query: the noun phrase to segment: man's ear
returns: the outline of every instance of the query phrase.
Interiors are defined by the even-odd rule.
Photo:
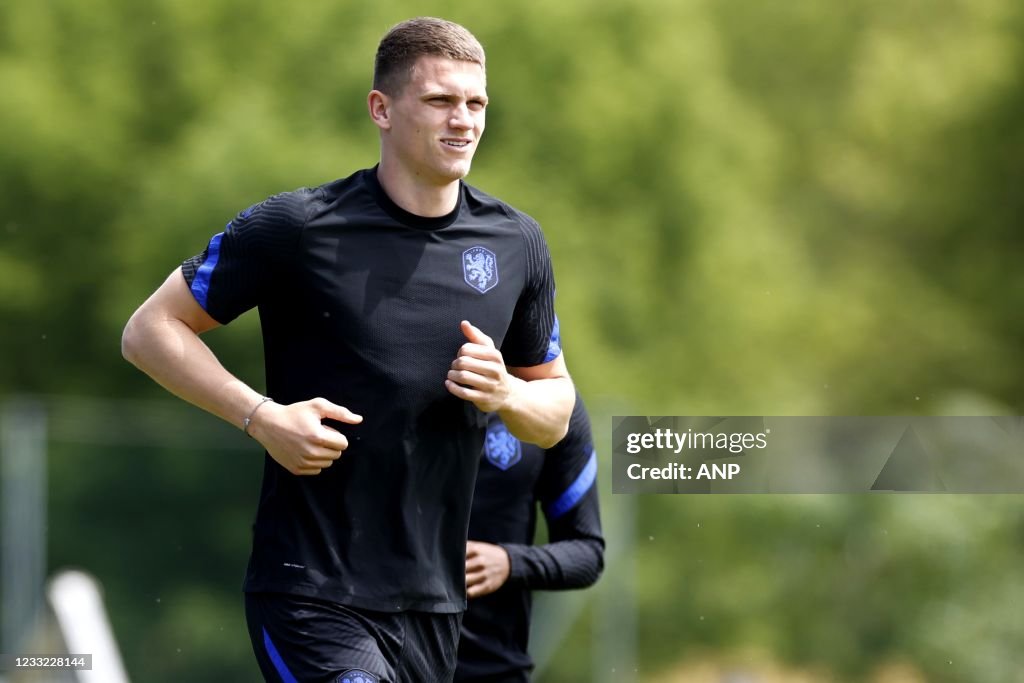
[[[389,130],[391,126],[390,115],[391,99],[379,90],[371,90],[368,96],[367,103],[371,120],[382,130]]]

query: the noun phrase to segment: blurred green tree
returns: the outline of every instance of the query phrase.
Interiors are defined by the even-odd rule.
[[[941,412],[965,391],[1005,413],[1024,409],[1022,192],[1024,177],[1024,8],[1011,0],[833,4],[731,0],[644,3],[519,0],[509,5],[305,2],[298,7],[278,3],[52,0],[0,5],[0,208],[0,393],[80,394],[139,399],[162,391],[120,360],[120,327],[145,295],[239,210],[274,192],[323,182],[376,162],[376,137],[364,114],[373,52],[386,27],[414,13],[435,13],[467,24],[489,49],[489,129],[470,181],[530,212],[544,225],[555,260],[567,360],[586,396],[613,398],[637,414],[897,414]],[[668,665],[691,647],[721,650],[755,643],[795,662],[820,662],[855,681],[879,658],[910,657],[933,681],[1009,681],[1022,649],[1013,581],[1023,523],[1014,498],[752,498],[640,500],[640,538],[655,537],[636,554],[642,655],[648,671]],[[240,681],[251,677],[235,590],[247,539],[259,458],[221,459],[179,443],[140,453],[103,444],[57,446],[53,456],[52,561],[97,567],[108,587],[130,671],[140,680]],[[208,336],[233,370],[258,386],[262,373],[255,315]],[[585,668],[559,661],[551,680],[588,680]],[[82,537],[80,516],[113,537],[91,544]]]

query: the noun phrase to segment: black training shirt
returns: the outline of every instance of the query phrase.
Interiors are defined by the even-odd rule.
[[[363,416],[361,425],[329,423],[347,436],[350,446],[333,466],[314,476],[293,476],[267,455],[245,590],[293,593],[379,611],[457,612],[465,608],[464,557],[471,497],[487,418],[470,403],[452,396],[444,386],[447,370],[465,341],[459,323],[467,319],[492,338],[509,366],[534,366],[556,358],[561,349],[550,345],[554,329],[554,286],[549,254],[539,227],[530,217],[463,183],[455,211],[439,218],[416,217],[390,201],[371,168],[323,186],[276,195],[238,214],[203,252],[183,263],[183,274],[196,300],[215,319],[223,324],[258,306],[264,339],[267,394],[283,405],[320,396]]]
[[[596,481],[597,458],[593,445],[589,418],[582,400],[577,396],[567,435],[548,451],[516,440],[496,415],[491,415],[473,502],[469,539],[503,545],[510,557],[510,576],[506,583],[493,593],[471,600],[463,619],[455,681],[460,683],[526,675],[534,666],[527,653],[532,589],[564,589],[585,587],[595,582],[602,570],[604,543],[601,531]],[[547,522],[549,543],[533,546],[538,502]]]

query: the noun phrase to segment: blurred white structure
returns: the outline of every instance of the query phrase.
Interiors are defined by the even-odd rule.
[[[74,670],[76,683],[129,683],[104,607],[99,585],[94,578],[80,571],[68,570],[60,573],[50,580],[47,586],[46,594],[68,653],[77,655],[88,654],[92,655],[92,670]]]

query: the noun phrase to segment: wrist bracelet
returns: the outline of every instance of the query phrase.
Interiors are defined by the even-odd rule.
[[[265,396],[256,404],[248,416],[243,419],[243,432],[252,439],[252,436],[249,431],[249,428],[252,420],[259,408],[267,402],[273,401],[273,399]]]

